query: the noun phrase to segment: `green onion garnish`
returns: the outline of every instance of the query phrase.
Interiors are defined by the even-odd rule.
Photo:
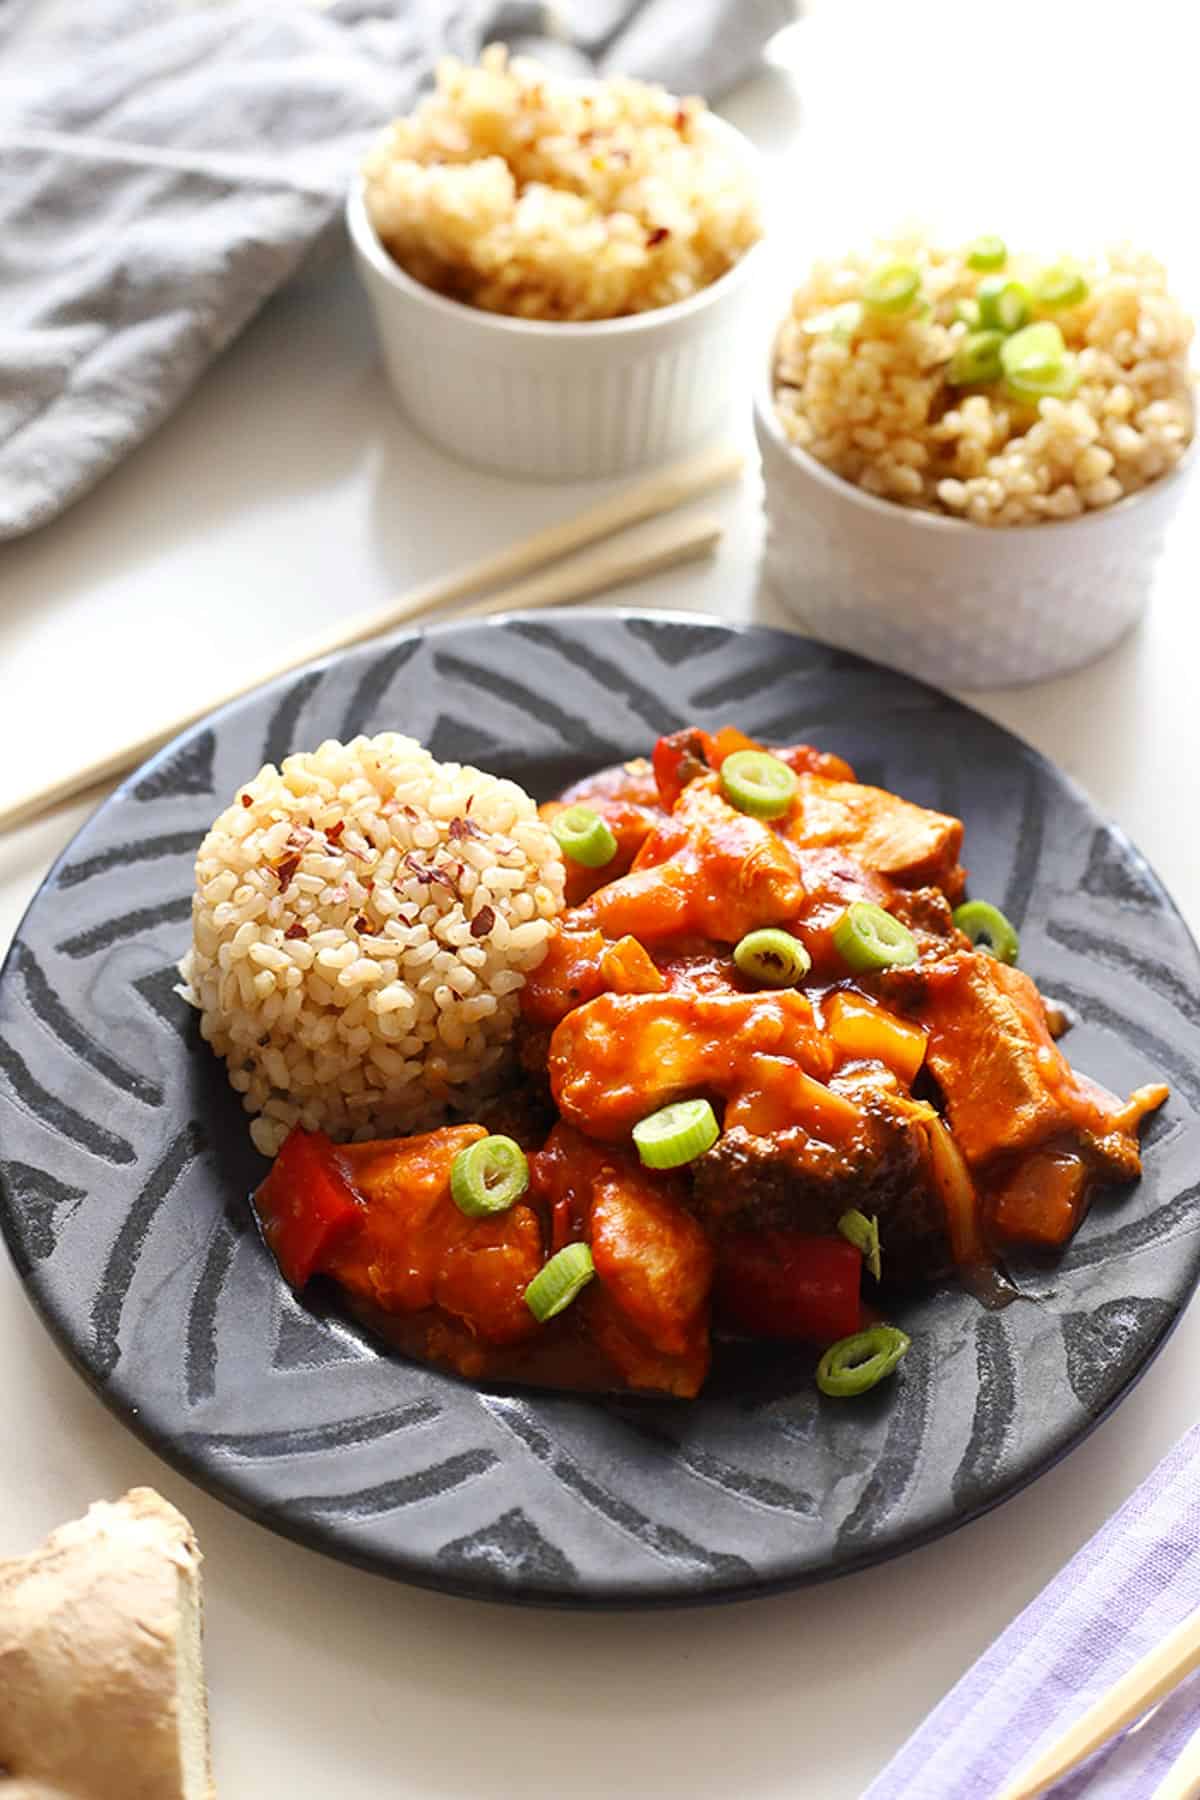
[[[1066,400],[1072,397],[1077,390],[1079,379],[1077,360],[1073,354],[1067,353],[1059,370],[1050,378],[1033,379],[1017,374],[1007,374],[1005,378],[1005,389],[1013,399],[1034,406],[1042,398],[1049,397]]]
[[[461,1213],[474,1218],[506,1212],[525,1192],[529,1184],[529,1166],[524,1154],[514,1139],[501,1135],[490,1135],[457,1154],[451,1167],[450,1180],[452,1196]]]
[[[524,1298],[529,1309],[539,1323],[547,1322],[568,1307],[596,1274],[589,1245],[577,1242],[564,1247],[547,1262],[526,1288]]]
[[[877,1216],[869,1217],[857,1209],[850,1209],[839,1218],[837,1227],[840,1234],[859,1249],[869,1272],[877,1282],[881,1280],[881,1247]]]
[[[984,235],[974,240],[968,247],[966,259],[969,267],[981,271],[995,271],[1003,268],[1007,259],[1007,247],[1000,237],[992,235]]]
[[[1056,310],[1076,305],[1086,298],[1089,291],[1087,280],[1075,264],[1064,262],[1044,270],[1035,281],[1033,292],[1037,306],[1047,310]]]
[[[966,386],[998,380],[1002,373],[1000,350],[1005,341],[1004,334],[998,329],[971,331],[956,347],[947,370],[947,380],[953,386]]]
[[[834,925],[832,935],[834,945],[847,964],[858,973],[913,964],[918,960],[918,946],[911,932],[901,922],[875,903],[855,900]]]
[[[1008,338],[1001,349],[1000,357],[1006,385],[1017,398],[1033,402],[1045,396],[1066,397],[1073,393],[1078,380],[1076,360],[1066,349],[1060,328],[1051,321],[1040,321],[1025,327]]]
[[[978,285],[977,296],[981,326],[1011,333],[1023,326],[1030,317],[1031,297],[1027,288],[1021,283],[1001,275],[987,276]]]
[[[953,912],[953,924],[970,939],[972,945],[991,953],[998,960],[1007,964],[1016,964],[1019,954],[1019,938],[1017,932],[1002,912],[992,904],[981,900],[972,900],[961,905]]]
[[[740,973],[764,986],[782,988],[795,986],[811,969],[811,959],[803,944],[788,932],[773,928],[764,928],[752,932],[743,937],[734,949],[733,960]]]
[[[641,1162],[648,1167],[658,1169],[676,1168],[692,1162],[712,1148],[721,1133],[713,1109],[706,1099],[691,1099],[670,1104],[639,1122],[633,1129],[632,1136]]]
[[[836,342],[847,346],[851,342],[862,321],[862,304],[857,301],[849,301],[804,320],[803,330],[810,335],[827,335]]]
[[[878,313],[895,315],[907,312],[918,294],[920,286],[920,276],[917,267],[904,262],[894,262],[880,267],[867,277],[863,285],[862,299],[865,306]]]
[[[564,852],[571,860],[584,867],[597,868],[605,866],[616,855],[617,845],[616,838],[605,820],[593,810],[583,805],[573,805],[552,819],[551,830]]]
[[[797,785],[796,775],[784,762],[764,751],[741,750],[725,758],[720,767],[720,784],[726,799],[739,810],[757,818],[772,819],[784,816],[789,810]]]
[[[853,1397],[867,1392],[892,1373],[907,1353],[912,1340],[898,1328],[880,1324],[841,1340],[825,1351],[817,1367],[817,1385],[823,1393],[832,1397]]]

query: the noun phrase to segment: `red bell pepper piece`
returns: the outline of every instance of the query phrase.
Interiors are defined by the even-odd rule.
[[[673,810],[683,788],[711,767],[711,741],[707,733],[692,727],[658,738],[652,753],[652,767],[661,804],[669,813]]]
[[[364,1217],[364,1205],[339,1162],[333,1142],[322,1133],[310,1133],[296,1127],[289,1133],[270,1171],[253,1198],[265,1238],[285,1279],[297,1291],[304,1287],[330,1253]]]
[[[747,1335],[800,1340],[825,1346],[861,1329],[861,1252],[844,1238],[807,1235],[786,1231],[738,1235],[721,1243],[714,1293],[714,1308],[718,1321]]]

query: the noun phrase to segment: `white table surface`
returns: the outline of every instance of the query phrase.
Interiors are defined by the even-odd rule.
[[[224,1800],[388,1795],[407,1800],[630,1796],[630,1800],[853,1800],[932,1704],[1133,1488],[1194,1417],[1200,1310],[1192,1309],[1132,1399],[1067,1460],[994,1514],[900,1561],[815,1590],[687,1614],[594,1617],[518,1612],[410,1590],[326,1561],[254,1526],[175,1474],[113,1419],[59,1356],[5,1261],[0,1268],[0,1392],[7,1448],[0,1471],[0,1556],[30,1547],[50,1526],[139,1481],[156,1485],[193,1518],[207,1556],[208,1650],[218,1786]],[[0,553],[0,794],[18,789],[39,757],[49,776],[271,661],[281,645],[583,504],[586,490],[524,486],[454,466],[415,438],[390,406],[374,356],[365,307],[343,259],[318,269],[271,305],[158,436],[59,522]],[[804,247],[951,197],[981,230],[1046,207],[1067,229],[1138,219],[1138,238],[1188,261],[1191,203],[1178,215],[1155,168],[1194,168],[1188,75],[1166,0],[1116,9],[1017,0],[1000,9],[827,0],[726,108],[766,151],[778,215]],[[1045,687],[974,699],[1069,770],[1143,847],[1194,925],[1200,927],[1200,874],[1195,825],[1198,538],[1194,510],[1173,544],[1147,625],[1098,665]],[[717,559],[618,598],[776,622],[781,617],[757,588],[758,481],[721,501],[729,532]],[[0,841],[0,939],[6,943],[46,869],[89,810],[80,805]],[[1122,147],[1096,131],[1119,116]]]

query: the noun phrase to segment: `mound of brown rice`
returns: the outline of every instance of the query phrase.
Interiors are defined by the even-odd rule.
[[[1000,382],[958,389],[946,381],[950,360],[972,326],[955,315],[973,304],[983,275],[968,265],[965,249],[945,250],[913,237],[878,244],[873,252],[817,264],[796,294],[776,342],[773,389],[777,414],[789,440],[871,494],[986,525],[1014,525],[1071,517],[1112,503],[1166,473],[1179,461],[1194,432],[1194,400],[1188,357],[1193,325],[1167,291],[1164,269],[1154,258],[1125,249],[1078,265],[1088,289],[1081,302],[1049,314],[1061,329],[1066,351],[1077,356],[1078,387],[1071,397],[1014,402]],[[855,307],[870,271],[894,260],[920,270],[920,294],[909,312],[896,316]],[[1003,273],[1034,288],[1041,262],[1009,256]]]
[[[447,58],[438,67],[436,92],[389,129],[364,162],[366,208],[382,242],[409,274],[429,287],[484,310],[543,320],[599,320],[658,308],[687,298],[723,275],[761,235],[757,201],[747,170],[707,128],[705,104],[627,78],[582,84],[553,74],[534,62],[492,45],[475,68]]]
[[[228,1064],[230,1080],[255,1118],[250,1131],[258,1150],[273,1156],[294,1123],[347,1140],[422,1130],[493,1091],[502,1078],[525,972],[540,963],[564,895],[561,852],[529,796],[515,784],[464,765],[438,763],[413,739],[387,733],[296,755],[262,769],[215,822],[197,854],[192,946],[180,964],[184,994],[201,1012],[201,1032]]]

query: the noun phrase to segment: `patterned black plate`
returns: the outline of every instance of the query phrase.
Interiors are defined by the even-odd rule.
[[[553,614],[449,627],[365,648],[287,679],[186,733],[122,787],[72,843],[27,913],[0,980],[0,1138],[3,1226],[16,1264],[59,1342],[109,1405],[168,1460],[254,1518],[331,1554],[419,1583],[476,1596],[557,1604],[648,1604],[727,1598],[829,1576],[903,1551],[995,1504],[1063,1455],[1126,1392],[1168,1334],[1200,1274],[1200,961],[1183,922],[1144,861],[1066,779],[1021,742],[932,689],[797,637],[678,616]],[[1173,1096],[1147,1133],[1146,1175],[1137,1188],[1102,1199],[1058,1266],[1019,1272],[1025,1298],[999,1313],[944,1287],[904,1311],[915,1345],[899,1381],[852,1405],[821,1401],[806,1357],[727,1361],[695,1404],[485,1392],[382,1353],[341,1317],[307,1310],[290,1297],[250,1224],[245,1196],[260,1170],[235,1099],[174,988],[173,966],[187,940],[192,854],[211,817],[261,761],[363,730],[402,728],[446,756],[507,772],[542,796],[590,768],[643,751],[660,731],[732,721],[767,739],[807,738],[850,757],[862,777],[964,817],[974,892],[996,898],[1022,931],[1024,965],[1077,1018],[1069,1049],[1081,1067],[1121,1092],[1161,1074]]]

